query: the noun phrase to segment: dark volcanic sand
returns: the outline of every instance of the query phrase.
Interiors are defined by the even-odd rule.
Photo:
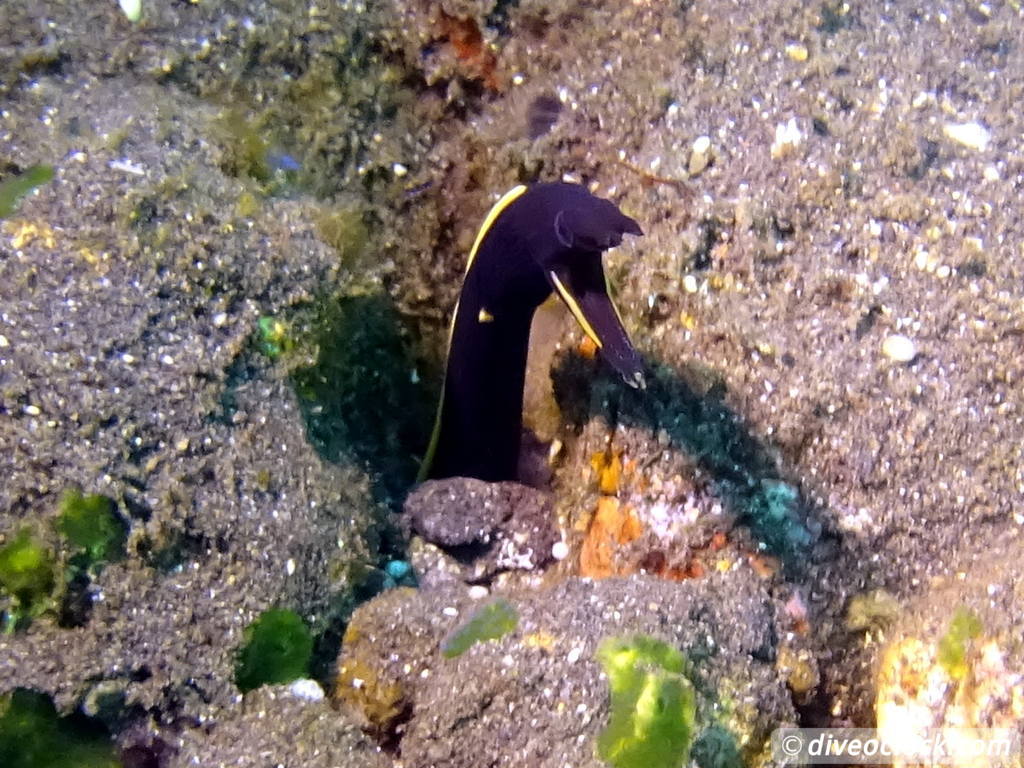
[[[738,567],[768,537],[741,507],[778,479],[800,492],[793,511],[810,537],[762,581],[780,631],[776,645],[812,655],[820,683],[793,698],[803,722],[872,724],[878,654],[894,636],[940,637],[958,603],[976,612],[1013,671],[1021,671],[1024,399],[1023,48],[1017,4],[592,2],[444,3],[449,14],[489,24],[496,58],[466,42],[426,3],[394,1],[368,11],[352,4],[146,3],[143,24],[131,26],[114,3],[6,1],[0,7],[0,174],[51,163],[57,177],[23,202],[0,236],[0,529],[5,541],[26,524],[60,552],[52,524],[60,493],[72,484],[113,497],[132,524],[127,557],[95,578],[93,609],[83,626],[62,629],[50,615],[0,640],[0,689],[36,687],[70,710],[100,681],[114,681],[137,707],[115,724],[125,744],[159,729],[175,764],[364,764],[391,762],[342,720],[309,738],[323,747],[297,758],[285,714],[266,730],[232,685],[232,657],[244,626],[268,606],[292,606],[316,628],[348,611],[365,573],[382,564],[380,475],[359,461],[316,452],[287,372],[302,360],[269,360],[250,342],[261,316],[282,316],[326,296],[377,296],[396,305],[425,379],[437,367],[467,248],[493,198],[521,180],[568,178],[589,184],[641,222],[645,233],[606,260],[627,327],[664,384],[658,407],[640,405],[605,375],[580,385],[579,360],[561,353],[564,457],[554,485],[562,524],[572,544],[596,502],[590,456],[610,444],[638,468],[620,492],[650,532],[661,526],[688,548],[702,545],[687,530],[728,530],[723,569]],[[848,600],[879,587],[896,599],[897,615],[867,631],[846,626]],[[753,447],[736,471],[693,446],[694,426],[721,432]],[[365,222],[364,243],[331,236],[323,215],[341,210]],[[796,593],[808,612],[800,635],[782,607]],[[301,167],[294,179],[269,160],[283,151]],[[262,734],[259,759],[245,747],[247,728]],[[257,710],[295,706],[263,692]],[[178,553],[168,568],[152,558],[163,547]],[[594,719],[577,732],[592,740],[601,723]],[[640,619],[613,631],[653,631]],[[635,580],[627,593],[642,600],[645,581]],[[785,691],[785,670],[764,691]],[[589,656],[580,677],[596,684]]]

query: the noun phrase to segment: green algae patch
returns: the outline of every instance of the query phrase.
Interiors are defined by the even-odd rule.
[[[16,212],[21,200],[35,189],[51,181],[54,176],[54,170],[52,166],[44,165],[35,165],[18,174],[0,182],[0,219],[8,218]]]
[[[109,497],[98,494],[84,495],[76,489],[68,489],[62,496],[59,503],[60,512],[57,521],[57,529],[73,547],[79,550],[73,559],[73,563],[87,569],[103,563],[113,562],[124,556],[128,528],[124,520],[117,514],[115,502]]]
[[[479,642],[498,639],[515,629],[519,618],[516,609],[506,600],[500,598],[481,607],[472,614],[469,619],[444,640],[441,646],[442,655],[446,658],[456,658],[475,644]]]
[[[318,234],[324,242],[334,248],[345,265],[351,267],[357,263],[365,250],[369,235],[360,210],[350,207],[339,207],[322,210],[315,220]]]
[[[18,689],[5,696],[0,696],[0,764],[6,768],[117,768],[122,765],[116,757],[114,746],[104,732],[80,717],[59,717],[51,700],[43,694],[25,689]]]
[[[614,768],[678,768],[687,762],[695,730],[696,707],[693,687],[684,675],[685,659],[680,651],[652,637],[638,635],[626,638],[607,638],[601,643],[596,655],[608,678],[611,702],[611,713],[608,724],[598,737],[597,750],[599,757]]]
[[[222,140],[225,156],[221,169],[229,175],[238,178],[250,178],[262,184],[266,184],[271,180],[272,168],[269,161],[270,143],[264,136],[264,130],[259,120],[238,109],[228,109],[219,118],[215,127],[218,139]]]
[[[961,605],[957,610],[952,619],[948,630],[939,641],[938,648],[938,662],[952,680],[963,680],[969,672],[968,651],[971,641],[979,637],[984,629],[977,615]]]
[[[245,629],[243,645],[236,660],[235,681],[240,691],[247,692],[263,685],[287,683],[306,676],[313,648],[313,639],[308,628],[295,612],[285,609],[272,609],[264,612]]]
[[[21,622],[40,614],[51,605],[55,579],[56,565],[53,555],[33,537],[29,529],[25,527],[12,540],[0,549],[0,591],[13,598],[13,604],[6,612],[4,621],[5,631],[10,631]]]
[[[257,321],[258,335],[258,343],[260,351],[267,357],[272,360],[276,359],[284,353],[291,351],[294,346],[293,340],[289,334],[289,326],[279,319],[272,316],[261,316]]]
[[[723,726],[719,724],[713,724],[702,731],[693,744],[691,755],[695,764],[701,768],[743,768],[747,765],[740,750],[735,735]]]

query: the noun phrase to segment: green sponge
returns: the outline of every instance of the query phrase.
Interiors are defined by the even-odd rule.
[[[473,613],[466,622],[455,630],[441,645],[442,655],[446,658],[454,658],[462,654],[477,642],[499,638],[513,630],[518,625],[518,614],[513,606],[506,600],[499,598],[481,607]]]
[[[50,698],[40,693],[24,689],[16,689],[11,693],[0,697],[0,764],[6,768],[120,768],[121,764],[116,758],[114,746],[102,731],[79,717],[59,717]]]
[[[98,564],[117,560],[123,556],[128,527],[117,513],[114,501],[108,497],[97,494],[84,495],[76,489],[68,489],[62,496],[59,503],[60,512],[57,522],[57,528],[70,544],[79,549],[81,564],[88,568]]]
[[[965,678],[970,670],[968,659],[968,654],[970,643],[982,634],[983,628],[981,621],[977,616],[964,606],[960,606],[953,615],[947,633],[939,640],[938,649],[938,662],[952,680],[961,680]]]
[[[682,652],[652,637],[638,635],[626,638],[607,638],[601,644],[596,655],[610,681],[611,715],[607,726],[599,736],[597,746],[599,756],[615,768],[679,768],[687,761],[694,734],[696,711],[693,687],[683,674],[685,662]]]
[[[33,538],[28,528],[24,528],[8,543],[0,549],[0,593],[7,593],[17,602],[9,612],[6,621],[8,630],[13,629],[19,620],[37,615],[50,605],[55,582],[55,560],[47,549]]]
[[[313,644],[312,636],[302,620],[295,612],[285,609],[272,609],[262,613],[244,632],[245,641],[236,661],[235,678],[236,684],[241,691],[247,692],[266,684],[287,683],[307,675]]]

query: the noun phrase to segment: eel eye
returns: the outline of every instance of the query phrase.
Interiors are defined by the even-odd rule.
[[[557,240],[563,247],[588,251],[602,251],[620,245],[624,233],[639,234],[639,228],[633,220],[623,215],[612,204],[606,206],[598,205],[587,208],[576,207],[559,210],[554,217],[554,229]]]
[[[621,232],[610,222],[601,216],[599,211],[588,211],[577,208],[559,210],[554,219],[555,234],[559,242],[566,248],[589,251],[602,251],[617,246],[622,240]]]

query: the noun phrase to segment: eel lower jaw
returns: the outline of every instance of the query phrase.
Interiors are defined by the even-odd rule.
[[[624,377],[624,382],[632,388],[642,391],[646,390],[647,387],[645,375],[640,371],[635,371],[631,377]]]
[[[631,388],[641,391],[647,390],[647,383],[645,373],[641,359],[630,343],[626,348],[617,348],[604,345],[599,349],[599,353],[602,357],[620,376],[625,384]]]
[[[627,385],[638,390],[647,389],[642,359],[630,340],[623,326],[621,318],[608,293],[606,282],[597,261],[597,279],[591,279],[589,289],[575,296],[570,287],[574,282],[566,274],[564,278],[555,270],[549,270],[548,275],[550,283],[585,333],[596,345],[600,355],[622,378]]]

